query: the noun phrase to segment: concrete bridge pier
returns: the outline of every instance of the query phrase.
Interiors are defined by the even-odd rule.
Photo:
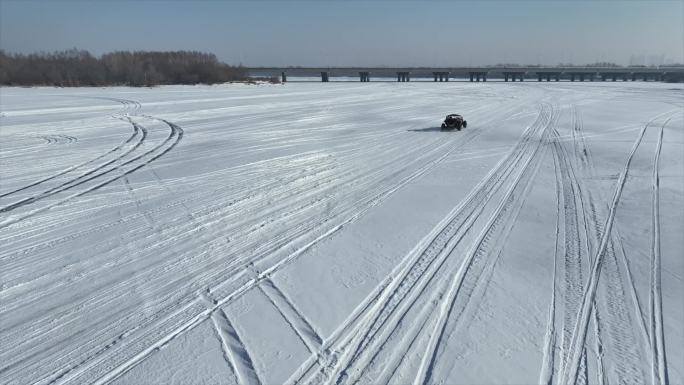
[[[329,73],[326,71],[322,71],[321,74],[321,81],[324,82],[328,82],[329,80]]]
[[[363,82],[369,82],[370,80],[370,72],[364,71],[360,72],[359,71],[360,81]]]
[[[601,77],[601,81],[606,81],[609,79],[614,82],[617,81],[617,80],[619,76],[624,77],[626,76],[626,74],[622,72],[616,72],[610,71],[612,72],[600,72],[597,74]]]
[[[440,81],[438,82],[448,81],[449,79],[449,72],[433,72],[434,80],[435,82]]]
[[[515,82],[516,80],[520,81],[524,81],[525,73],[525,72],[518,71],[512,72],[508,71],[510,72],[504,72],[505,78],[510,77],[511,81]],[[541,79],[541,75],[539,72],[538,75],[539,79]]]
[[[551,72],[537,72],[538,82],[542,82],[544,79],[545,78],[547,82],[550,82],[552,74]]]
[[[594,80],[596,73],[594,72],[569,72],[571,81],[575,81],[576,78],[579,78],[579,81],[584,82],[587,77],[589,81],[594,81]]]
[[[468,73],[470,74],[470,80],[472,83],[474,78],[477,82],[479,82],[481,78],[485,83],[487,80],[487,71],[472,71]]]
[[[397,81],[400,82],[406,82],[410,81],[410,72],[397,72]]]

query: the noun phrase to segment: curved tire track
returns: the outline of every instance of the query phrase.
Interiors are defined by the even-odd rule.
[[[0,223],[0,228],[8,226],[65,203],[73,199],[97,190],[138,170],[148,165],[169,152],[179,143],[183,136],[183,129],[175,124],[163,119],[155,118],[170,127],[170,133],[162,142],[151,149],[125,162],[100,172],[98,171],[117,160],[109,161],[103,166],[87,172],[88,175],[95,173],[95,174],[84,179],[85,174],[77,178],[78,182],[71,184],[67,184],[52,191],[46,192],[0,209],[0,213],[10,211],[22,206],[27,205],[55,194],[59,192],[66,191],[96,179],[111,172],[121,170],[122,173],[67,197],[43,207],[17,217],[7,219]],[[131,119],[131,124],[138,127],[141,131],[145,132],[144,127],[135,123]],[[124,156],[140,146],[142,139],[130,150]],[[144,160],[138,164],[134,164],[147,156],[152,156],[148,159]],[[133,166],[128,169],[124,169],[124,166]],[[145,134],[142,135],[144,140]]]
[[[53,175],[40,179],[29,184],[14,190],[0,194],[0,198],[2,198],[17,193],[59,177],[87,165],[95,162],[115,152],[119,151],[133,140],[139,133],[138,127],[133,126],[133,131],[130,136],[106,152],[94,158],[67,168]],[[132,104],[136,105],[135,109],[136,111],[140,108],[140,104],[138,102],[122,99],[105,98],[103,99],[115,101],[124,105],[124,109],[118,114],[128,114],[130,107],[127,107]],[[114,115],[115,118],[122,119],[119,115]]]

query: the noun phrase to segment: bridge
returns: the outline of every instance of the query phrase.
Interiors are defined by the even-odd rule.
[[[408,82],[412,79],[432,80],[436,82],[448,82],[449,80],[477,82],[494,79],[512,82],[530,80],[543,81],[547,82],[565,80],[573,82],[578,81],[667,81],[684,82],[684,66],[676,67],[543,67],[530,66],[526,67],[252,67],[247,69],[250,76],[261,77],[278,78],[285,83],[289,77],[298,78],[319,78],[323,82],[328,82],[333,77],[358,78],[360,82],[379,81],[389,81]]]

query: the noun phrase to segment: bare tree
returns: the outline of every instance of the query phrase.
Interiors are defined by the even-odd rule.
[[[151,86],[165,84],[213,84],[246,79],[246,70],[240,66],[231,66],[221,62],[212,54],[193,51],[155,52],[138,51],[134,52],[120,51],[106,54],[98,59],[86,51],[73,49],[49,53],[37,53],[28,55],[10,54],[0,51],[0,84],[7,85],[95,86],[110,85]]]

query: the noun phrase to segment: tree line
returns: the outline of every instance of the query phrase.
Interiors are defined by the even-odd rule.
[[[220,62],[214,54],[192,51],[153,52],[143,51],[119,51],[105,54],[98,58],[83,50],[73,49],[48,53],[20,54],[11,54],[0,50],[0,85],[38,86],[37,85],[66,87],[75,86],[104,86],[115,85],[138,86],[151,86],[171,84],[214,84],[248,79],[246,71],[242,66],[233,66]]]

